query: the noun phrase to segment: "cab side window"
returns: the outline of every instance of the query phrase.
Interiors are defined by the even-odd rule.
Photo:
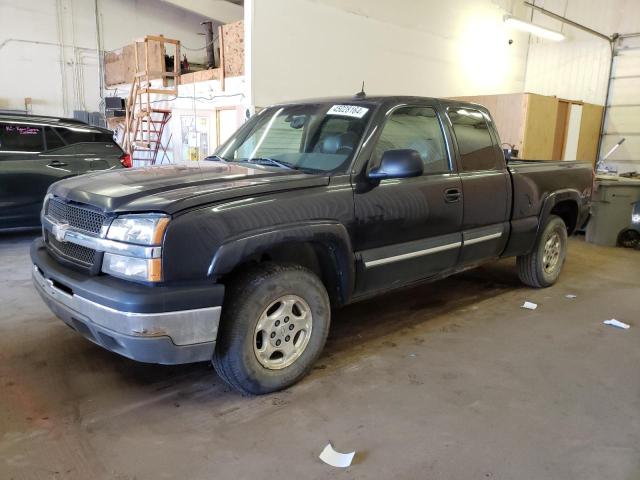
[[[388,150],[403,149],[411,149],[417,151],[423,161],[425,174],[449,172],[451,168],[448,159],[444,136],[437,114],[433,108],[425,107],[408,106],[396,109],[387,119],[376,145],[372,157],[372,165],[379,165],[383,153]]]
[[[496,170],[501,168],[498,157],[495,145],[489,130],[489,126],[483,114],[477,110],[466,108],[453,108],[448,110],[448,115],[451,121],[456,139],[461,160],[462,171]]]
[[[40,153],[44,148],[43,143],[43,134],[42,127],[38,126],[7,123],[0,123],[0,152]]]
[[[53,150],[65,146],[65,144],[61,137],[58,135],[52,127],[45,127],[45,132],[46,150]]]

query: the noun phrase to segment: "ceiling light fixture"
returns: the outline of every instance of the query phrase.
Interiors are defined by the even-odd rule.
[[[548,29],[532,23],[517,19],[509,15],[505,15],[503,21],[509,26],[516,29],[530,33],[533,35],[546,39],[554,41],[561,41],[565,39],[565,35],[560,32]]]

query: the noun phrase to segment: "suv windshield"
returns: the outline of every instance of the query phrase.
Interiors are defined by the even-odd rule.
[[[217,150],[212,160],[220,159],[232,162],[244,162],[271,167],[324,173],[343,169],[348,165],[363,134],[368,120],[374,108],[372,104],[328,104],[324,103],[269,107],[252,118],[223,145]]]

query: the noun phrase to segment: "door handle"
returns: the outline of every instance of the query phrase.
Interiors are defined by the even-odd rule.
[[[461,190],[457,188],[449,188],[451,189],[446,189],[444,192],[445,201],[450,203],[453,202],[457,202],[460,198],[462,194]]]
[[[54,160],[48,164],[48,166],[55,167],[59,167],[68,166],[68,164],[64,162],[61,162],[57,160]]]

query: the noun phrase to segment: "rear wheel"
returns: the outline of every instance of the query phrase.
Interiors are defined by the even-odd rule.
[[[618,238],[617,245],[627,248],[631,248],[640,249],[640,232],[633,230],[626,230],[620,234]]]
[[[533,249],[529,254],[517,257],[518,276],[523,283],[534,288],[541,288],[553,285],[559,277],[566,255],[568,238],[566,225],[560,217],[551,215],[538,238]]]
[[[247,394],[263,394],[286,388],[301,379],[310,369],[324,347],[330,324],[330,307],[328,295],[321,281],[310,271],[302,267],[273,264],[263,264],[245,272],[229,285],[223,309],[223,314],[212,363],[220,377],[233,388]]]

